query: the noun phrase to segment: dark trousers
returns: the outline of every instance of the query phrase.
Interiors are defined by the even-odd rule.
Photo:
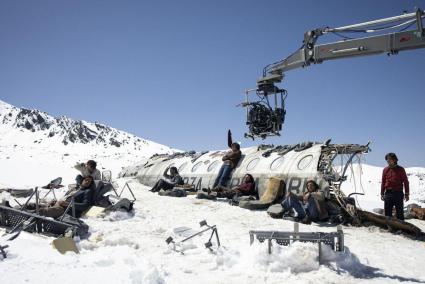
[[[397,219],[402,220],[404,220],[404,214],[403,209],[404,205],[403,203],[404,195],[402,191],[386,191],[384,197],[384,206],[385,216],[390,217],[392,217],[392,211],[394,206],[396,210],[396,215]]]
[[[308,199],[307,204],[303,205],[301,201],[295,196],[293,195],[289,195],[289,196],[285,198],[283,202],[281,204],[284,209],[284,211],[289,211],[287,210],[293,209],[297,212],[297,216],[301,219],[305,217],[306,215],[313,221],[319,220],[319,212],[314,199],[311,195]]]
[[[162,179],[161,179],[157,181],[157,182],[151,190],[152,191],[154,192],[159,191],[162,189],[164,190],[168,190],[173,189],[174,185]]]
[[[229,179],[230,175],[232,171],[233,170],[231,166],[227,164],[223,164],[219,171],[218,175],[214,183],[213,188],[218,187],[216,186],[221,186],[225,187],[226,186]]]
[[[218,186],[218,187],[212,189],[211,191],[217,192],[217,197],[219,198],[223,198],[232,199],[234,196],[239,194],[240,193],[236,190],[232,189],[225,188],[227,187]]]
[[[75,180],[77,185],[80,186],[82,181],[84,178],[82,175],[77,175]]]

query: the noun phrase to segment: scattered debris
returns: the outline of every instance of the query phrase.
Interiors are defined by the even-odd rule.
[[[287,246],[297,241],[302,242],[307,242],[318,243],[319,249],[319,264],[321,261],[321,245],[324,244],[332,247],[333,251],[344,252],[344,236],[342,226],[337,226],[337,232],[328,233],[318,232],[299,232],[299,225],[296,221],[294,224],[294,232],[274,231],[249,231],[250,237],[250,244],[254,243],[254,236],[262,243],[266,240],[268,241],[268,253],[271,254],[272,240],[275,240],[277,244]]]
[[[196,232],[190,235],[184,239],[180,241],[176,242],[174,240],[171,236],[166,239],[166,242],[169,246],[169,244],[173,244],[173,250],[181,253],[184,254],[183,250],[178,250],[177,247],[178,246],[187,241],[197,236],[201,235],[205,232],[211,230],[211,234],[209,240],[205,243],[205,247],[212,251],[211,246],[212,248],[212,243],[211,241],[215,234],[216,238],[218,248],[219,246],[220,248],[220,243],[216,225],[212,225],[212,226],[208,225],[206,221],[204,220],[200,222],[200,227],[206,226],[207,228],[202,230],[198,232]]]

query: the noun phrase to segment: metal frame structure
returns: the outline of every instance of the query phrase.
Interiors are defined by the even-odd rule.
[[[341,27],[335,28],[321,28],[308,31],[304,34],[303,46],[298,50],[286,58],[280,61],[266,66],[263,71],[263,77],[257,81],[258,88],[268,90],[272,89],[273,83],[278,83],[282,81],[284,76],[284,72],[294,69],[306,67],[312,64],[317,64],[329,60],[384,53],[391,54],[396,54],[400,51],[408,50],[412,49],[425,48],[425,31],[423,27],[422,20],[425,16],[425,11],[417,8],[415,12],[397,16]],[[417,29],[390,33],[369,37],[351,39],[347,39],[342,41],[316,45],[318,38],[326,34],[333,33],[341,33],[346,32],[357,33],[361,32],[370,33],[378,32],[387,29],[394,29],[404,25],[409,25],[415,23]],[[377,25],[392,23],[396,23],[403,20],[407,21],[401,24],[383,28],[376,28]]]
[[[166,243],[169,244],[173,243],[173,250],[177,251],[183,254],[183,251],[180,251],[176,249],[176,245],[179,244],[183,243],[197,236],[201,235],[205,232],[211,230],[211,234],[207,242],[203,245],[207,248],[212,251],[211,246],[212,248],[212,243],[211,241],[215,234],[218,247],[220,247],[220,242],[216,225],[212,225],[212,226],[208,225],[206,221],[204,220],[200,222],[200,227],[206,226],[207,228],[200,231],[180,241],[176,242],[174,240],[171,236],[166,239]]]
[[[75,217],[75,210],[73,206],[74,201],[73,198],[65,210],[63,215],[56,220],[51,218],[39,215],[39,192],[37,186],[34,191],[24,204],[18,209],[13,208],[4,205],[0,205],[0,226],[8,228],[11,228],[8,233],[11,234],[16,232],[27,231],[32,233],[34,232],[47,235],[62,236],[69,234],[71,236],[77,235],[82,237],[88,233],[88,226],[82,221]],[[35,213],[24,211],[25,208],[35,195]],[[72,215],[65,219],[67,213],[72,209]]]
[[[250,239],[250,244],[254,243],[254,238],[257,238],[261,244],[267,239],[268,247],[268,253],[271,254],[272,250],[272,240],[275,240],[278,245],[288,246],[294,242],[306,242],[317,243],[319,248],[319,263],[321,263],[321,248],[322,244],[330,246],[334,251],[343,252],[344,250],[344,236],[342,226],[337,226],[337,232],[326,233],[320,232],[299,232],[299,225],[296,221],[294,224],[294,232],[272,231],[249,231]]]
[[[116,190],[112,185],[113,190],[117,197],[121,198],[121,196],[126,188],[127,188],[131,195],[133,199],[134,200],[129,200],[134,203],[137,200],[130,186],[129,185],[129,181],[127,181],[124,185],[119,194],[118,194]]]

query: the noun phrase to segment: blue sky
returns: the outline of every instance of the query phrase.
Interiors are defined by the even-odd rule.
[[[425,8],[425,1],[223,1],[106,1],[59,1],[15,1],[1,0],[0,5],[0,99],[20,107],[41,109],[55,116],[65,115],[75,119],[100,122],[169,146],[186,150],[218,149],[226,147],[226,132],[228,128],[233,130],[235,140],[241,141],[243,147],[263,143],[290,144],[308,140],[321,141],[332,138],[334,143],[365,143],[371,139],[373,151],[366,157],[369,164],[384,165],[384,154],[391,151],[398,153],[401,164],[405,166],[425,166],[425,108],[424,69],[425,49],[409,51],[390,57],[382,55],[340,60],[288,72],[281,86],[289,91],[286,123],[281,137],[255,142],[242,137],[246,131],[244,109],[235,107],[244,99],[244,90],[254,86],[264,66],[287,56],[301,45],[304,32],[310,29],[327,26],[340,26],[397,15],[416,6]],[[336,38],[323,38],[322,43]]]

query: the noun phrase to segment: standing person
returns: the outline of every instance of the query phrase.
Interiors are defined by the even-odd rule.
[[[229,178],[232,171],[237,165],[241,157],[240,145],[237,143],[233,143],[232,139],[231,132],[232,131],[228,130],[228,147],[232,149],[224,155],[222,159],[224,163],[223,164],[219,171],[218,175],[214,183],[213,188],[216,188],[217,186],[221,186],[225,187],[227,184]]]
[[[96,168],[97,164],[94,160],[90,160],[86,162],[88,163],[78,163],[73,167],[78,170],[82,174],[77,175],[76,179],[75,179],[78,186],[80,185],[82,180],[86,177],[89,176],[93,177],[94,180],[101,180],[101,175],[100,171]]]
[[[388,218],[392,217],[392,210],[394,206],[396,210],[396,217],[400,220],[404,220],[404,216],[403,209],[404,205],[403,203],[403,199],[407,202],[409,199],[409,182],[404,168],[398,165],[398,159],[395,153],[389,153],[385,155],[385,159],[389,165],[383,170],[381,188],[381,198],[384,202],[384,208],[385,214]],[[403,191],[403,185],[404,187],[404,194]]]
[[[159,179],[154,186],[150,191],[153,192],[157,192],[161,190],[161,189],[165,190],[169,190],[174,188],[174,186],[179,185],[183,185],[184,183],[182,177],[180,176],[176,167],[167,167],[164,172],[163,175],[165,179]],[[168,174],[168,170],[170,170],[170,174]]]

